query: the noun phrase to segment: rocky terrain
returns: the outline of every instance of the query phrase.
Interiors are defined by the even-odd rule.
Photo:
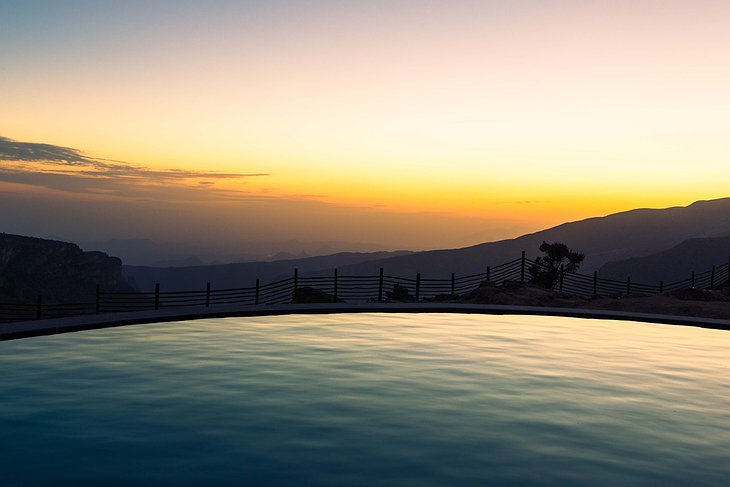
[[[458,300],[462,302],[488,304],[577,308],[688,316],[722,319],[730,319],[730,285],[726,284],[714,290],[686,289],[658,295],[633,297],[617,297],[603,296],[583,297],[549,290],[530,284],[507,281],[498,287],[489,281],[484,283],[476,290]]]
[[[122,264],[121,260],[101,252],[84,252],[75,244],[57,241],[0,233],[0,301],[21,302],[33,302],[40,293],[45,303],[73,303],[94,301],[97,283],[106,291],[130,291],[135,290],[122,275]]]

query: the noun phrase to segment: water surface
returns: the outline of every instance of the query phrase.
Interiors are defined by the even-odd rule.
[[[0,342],[0,484],[5,485],[538,485],[725,485],[730,477],[730,333],[689,327],[553,317],[438,314],[342,314],[220,319],[145,325]]]

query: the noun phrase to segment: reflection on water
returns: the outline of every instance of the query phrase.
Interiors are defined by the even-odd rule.
[[[730,332],[673,326],[549,317],[500,317],[439,314],[397,315],[359,314],[349,315],[234,318],[138,326],[36,338],[0,343],[0,484],[5,485],[272,485],[449,485],[522,484],[569,485],[723,485],[730,476]]]

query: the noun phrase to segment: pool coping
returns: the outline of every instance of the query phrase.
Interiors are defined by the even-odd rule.
[[[730,330],[730,320],[619,311],[570,308],[527,306],[489,305],[450,303],[333,303],[329,304],[296,304],[222,307],[157,310],[79,316],[0,324],[0,341],[64,333],[160,322],[184,321],[211,318],[272,316],[296,314],[377,313],[441,313],[503,315],[531,315],[633,321],[662,324],[692,326],[722,330]]]

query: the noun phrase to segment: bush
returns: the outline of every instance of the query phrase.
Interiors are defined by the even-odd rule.
[[[404,302],[414,301],[415,299],[410,293],[406,287],[396,283],[393,288],[392,292],[387,292],[387,299],[391,301],[406,301]]]
[[[584,254],[572,251],[565,244],[557,242],[550,244],[544,241],[538,249],[546,255],[537,258],[531,267],[530,272],[533,282],[548,289],[553,289],[560,279],[560,272],[572,273],[577,271],[585,257]]]

